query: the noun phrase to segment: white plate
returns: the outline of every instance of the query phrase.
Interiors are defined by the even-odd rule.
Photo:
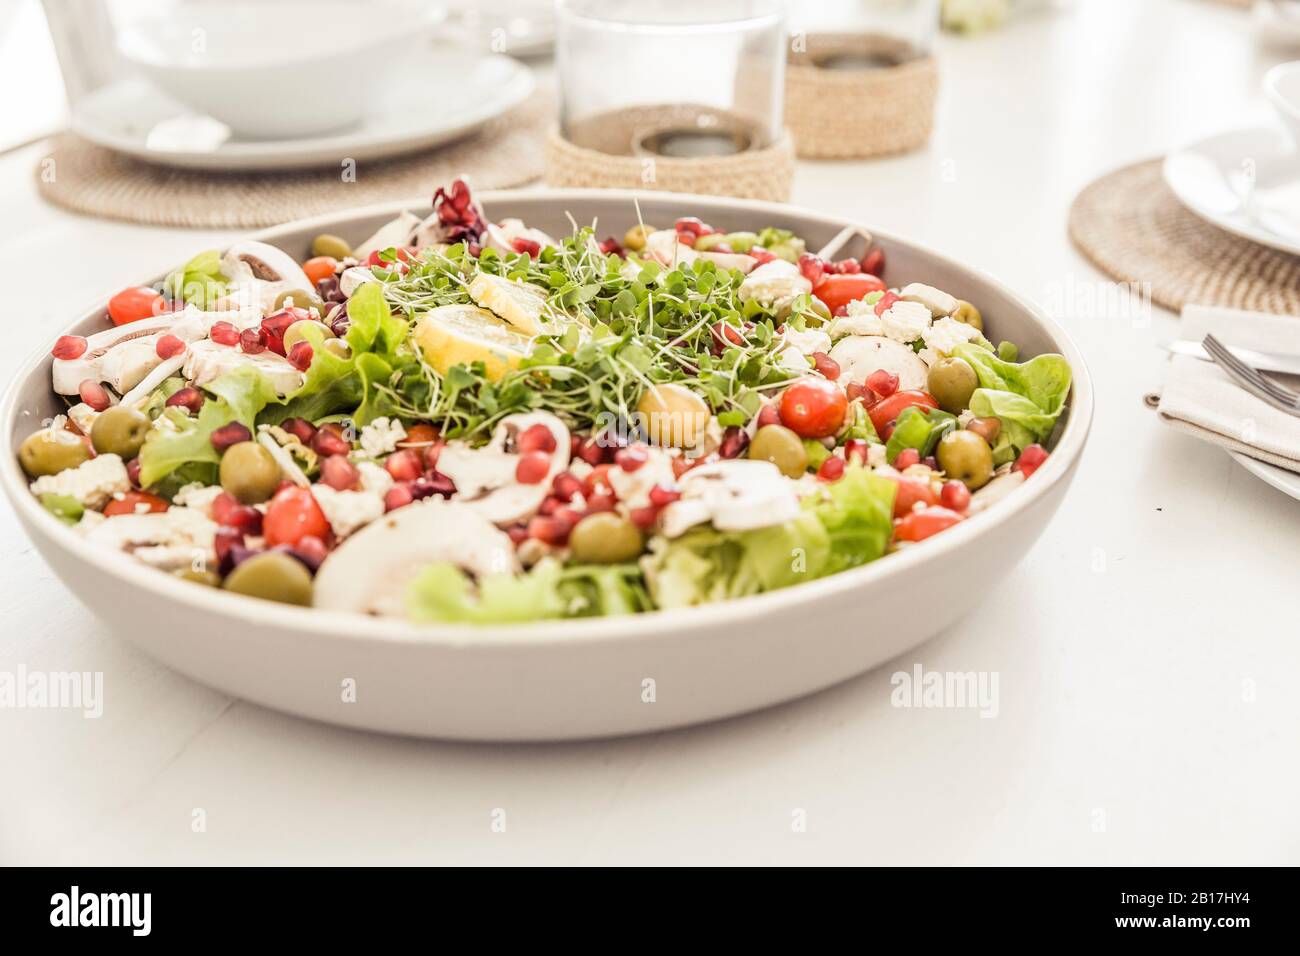
[[[1167,155],[1163,165],[1164,180],[1183,204],[1194,213],[1223,230],[1280,251],[1300,255],[1300,157],[1282,131],[1263,127],[1230,132],[1211,137]]]
[[[318,137],[280,140],[240,140],[222,123],[188,109],[141,80],[124,80],[97,91],[78,104],[71,117],[73,130],[92,142],[151,162],[186,168],[230,170],[299,168],[337,164],[345,158],[371,160],[436,146],[468,135],[522,102],[534,90],[534,79],[528,67],[506,56],[484,55],[448,48],[433,48],[418,55],[401,71],[405,83],[376,105],[377,113],[349,130]]]
[[[1236,452],[1229,452],[1232,458],[1246,470],[1274,488],[1300,501],[1300,474],[1258,460]]]

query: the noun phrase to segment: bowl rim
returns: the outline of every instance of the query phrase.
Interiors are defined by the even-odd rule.
[[[0,469],[0,485],[26,526],[45,535],[53,546],[63,548],[122,582],[235,623],[311,631],[324,638],[359,639],[404,645],[425,643],[457,648],[520,648],[657,637],[762,619],[767,614],[847,596],[854,591],[910,573],[933,558],[958,549],[1034,504],[1070,475],[1085,446],[1094,413],[1093,383],[1082,354],[1066,331],[1034,303],[980,269],[963,264],[927,246],[883,230],[869,229],[870,235],[909,247],[986,284],[1022,308],[1047,332],[1071,366],[1072,378],[1068,417],[1050,457],[1020,489],[920,547],[910,547],[869,564],[783,589],[704,605],[615,617],[580,618],[509,625],[427,624],[279,604],[192,584],[103,548],[89,547],[83,538],[44,509],[31,492],[13,453],[19,395],[50,352],[46,343],[22,363],[0,401],[0,440],[8,458]],[[483,191],[477,198],[485,207],[521,201],[579,202],[585,200],[679,202],[694,210],[744,211],[817,220],[837,230],[852,220],[790,204],[656,191],[580,189],[546,190]],[[429,208],[428,197],[349,208],[256,231],[244,239],[274,242],[281,234],[334,226],[342,218],[387,215]],[[106,304],[107,295],[79,314],[77,324]]]
[[[1282,77],[1300,71],[1300,59],[1276,64],[1265,73],[1261,84],[1264,92],[1271,105],[1288,119],[1294,122],[1300,122],[1300,101],[1291,100],[1283,94],[1279,87]]]

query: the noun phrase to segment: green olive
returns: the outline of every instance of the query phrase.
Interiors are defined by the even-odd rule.
[[[929,370],[927,388],[942,409],[957,415],[968,406],[972,395],[979,385],[978,377],[970,364],[961,358],[949,357],[938,360]]]
[[[991,448],[979,434],[969,430],[957,430],[948,433],[939,441],[936,453],[939,465],[949,478],[961,480],[972,492],[989,482],[993,472],[993,460]]]
[[[210,570],[199,570],[191,568],[184,568],[172,572],[175,577],[189,582],[212,587],[221,587],[221,581],[219,575]]]
[[[623,238],[622,244],[625,249],[631,251],[641,251],[645,247],[647,235],[657,230],[652,226],[639,224],[627,230]]]
[[[958,300],[957,306],[949,316],[957,321],[970,326],[982,332],[984,327],[980,311],[972,304],[963,300]]]
[[[137,455],[151,426],[151,420],[142,412],[130,406],[118,405],[107,409],[96,417],[91,428],[90,435],[95,451],[100,454],[110,453],[119,455],[123,460],[129,460]]]
[[[324,317],[328,311],[328,307],[315,295],[310,292],[302,290],[286,290],[276,297],[273,307],[274,311],[279,311],[291,304],[295,307],[310,311],[314,310],[319,316]]]
[[[324,349],[339,358],[346,359],[351,356],[351,348],[346,340],[338,338],[330,338],[325,340],[323,345]]]
[[[91,458],[90,450],[80,436],[61,428],[47,428],[27,436],[20,446],[19,457],[22,468],[32,478],[56,474],[66,469],[77,467]]]
[[[230,446],[222,456],[219,470],[221,487],[243,504],[254,504],[266,501],[273,495],[281,479],[281,469],[268,450],[256,441],[243,441]]]
[[[353,256],[353,251],[349,244],[339,236],[331,234],[320,234],[313,239],[311,245],[311,253],[312,257],[327,256],[341,260]]]
[[[312,604],[313,583],[311,575],[300,561],[288,554],[280,551],[267,551],[244,560],[225,578],[224,589],[237,593],[283,603],[305,606]]]
[[[573,560],[580,563],[611,564],[634,561],[645,547],[642,532],[629,520],[613,512],[599,512],[588,515],[579,521],[570,534],[569,545]]]
[[[312,320],[301,320],[288,326],[283,335],[283,345],[286,352],[299,342],[305,341],[314,346],[320,346],[325,340],[335,338],[333,331],[325,323]]]
[[[758,429],[750,443],[747,457],[753,460],[763,460],[773,462],[784,476],[794,479],[801,477],[805,472],[809,464],[808,454],[800,437],[790,429],[780,425],[772,424]]]

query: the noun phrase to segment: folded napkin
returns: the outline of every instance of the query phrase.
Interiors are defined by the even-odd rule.
[[[1300,473],[1300,418],[1281,412],[1236,385],[1216,364],[1189,356],[1174,355],[1168,379],[1156,407],[1161,418],[1172,427],[1244,455]],[[1209,332],[1228,345],[1268,352],[1300,355],[1300,318],[1221,308],[1188,305],[1183,308],[1180,338],[1199,341]],[[1296,380],[1280,377],[1281,382],[1296,389]]]

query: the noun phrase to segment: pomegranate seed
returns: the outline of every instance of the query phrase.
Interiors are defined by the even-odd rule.
[[[553,515],[564,503],[558,497],[552,496],[547,496],[538,507],[538,513],[545,516]]]
[[[445,445],[445,442],[438,440],[423,450],[424,461],[427,469],[431,470],[435,470],[442,450]]]
[[[594,438],[588,440],[583,443],[579,451],[579,457],[588,464],[595,466],[600,464],[605,461],[606,451]]]
[[[685,245],[689,248],[693,248],[698,238],[697,234],[686,232],[679,232],[677,236],[677,240],[679,244]]]
[[[694,466],[694,461],[683,456],[673,457],[671,465],[675,477],[680,478]]]
[[[444,498],[451,498],[456,492],[456,487],[451,478],[436,472],[433,472],[420,480],[422,487],[427,487],[432,494],[437,494]]]
[[[838,317],[848,317],[848,307],[847,303],[839,306],[833,311],[833,316]]]
[[[904,448],[897,455],[894,462],[894,467],[901,471],[916,464],[920,463],[920,455],[918,450],[914,448]]]
[[[812,357],[816,371],[829,380],[834,381],[839,378],[841,371],[839,363],[823,352],[813,352]]]
[[[890,422],[880,432],[879,436],[883,442],[888,442],[895,428],[895,422]]]
[[[582,482],[571,473],[566,471],[557,475],[552,483],[552,494],[562,501],[567,502],[571,501],[573,497],[582,491]]]
[[[719,456],[724,459],[733,459],[739,457],[748,446],[750,440],[748,434],[738,426],[729,426],[724,430],[723,437],[718,450]]]
[[[234,346],[240,342],[241,333],[232,323],[225,321],[216,321],[209,330],[209,338],[215,343],[228,346]]]
[[[521,237],[513,240],[511,244],[514,249],[517,253],[527,254],[531,258],[535,258],[540,254],[541,246],[538,242]]]
[[[630,509],[628,517],[635,525],[642,530],[648,530],[653,527],[658,516],[659,509],[652,505],[645,507]]]
[[[844,445],[844,450],[846,461],[855,461],[859,464],[865,465],[868,457],[869,443],[861,439],[848,439]]]
[[[58,338],[51,351],[52,357],[62,360],[70,360],[78,358],[85,353],[88,347],[88,342],[84,337],[75,335],[63,335]]]
[[[712,232],[711,228],[707,226],[697,217],[683,217],[675,221],[674,226],[675,231],[679,233],[689,233],[696,236],[708,234]]]
[[[874,307],[874,311],[877,316],[881,316],[899,300],[899,297],[891,291],[886,291],[876,303]]]
[[[816,475],[821,479],[827,481],[835,481],[841,478],[844,474],[846,467],[845,460],[835,456],[831,456],[826,459],[819,468]]]
[[[567,542],[570,529],[565,522],[552,516],[538,516],[531,519],[528,524],[528,532],[529,536],[548,544],[556,546],[561,546]]]
[[[767,250],[760,247],[752,247],[749,254],[756,260],[758,265],[763,265],[769,262],[775,261],[778,257]]]
[[[518,450],[522,453],[538,451],[549,455],[555,452],[557,445],[556,438],[550,428],[543,424],[539,423],[531,426],[520,433],[516,440]]]
[[[729,345],[743,346],[745,342],[745,338],[741,331],[723,322],[718,322],[711,326],[712,345],[711,350],[715,355],[720,353]]]
[[[233,568],[234,562],[232,552],[235,548],[244,548],[244,533],[233,527],[219,527],[214,536],[214,550],[220,572],[224,574]]]
[[[540,451],[530,451],[521,455],[516,467],[515,476],[517,481],[523,484],[538,484],[545,478],[550,469],[551,459],[548,454]]]
[[[882,398],[886,398],[897,392],[899,384],[899,376],[882,369],[877,369],[867,377],[866,384],[874,393]]]
[[[582,438],[578,434],[570,433],[570,458],[578,458],[583,442]]]
[[[880,277],[884,273],[885,255],[882,249],[877,248],[869,252],[861,261],[861,267],[863,272]]]
[[[937,458],[933,456],[927,456],[922,458],[920,463],[926,467],[933,471],[938,471],[940,470],[938,465]]]
[[[1026,479],[1030,478],[1036,471],[1049,457],[1049,453],[1038,444],[1031,444],[1022,450],[1011,471],[1019,471],[1023,473]]]
[[[805,252],[799,256],[798,267],[801,274],[806,279],[815,287],[819,284],[826,273],[826,264],[814,254]]]
[[[384,497],[384,503],[385,513],[410,504],[414,499],[414,495],[409,484],[399,483],[388,489]]]
[[[614,456],[616,464],[625,472],[632,473],[638,470],[648,462],[649,455],[645,448],[640,446],[632,446],[619,450]]]
[[[354,488],[358,483],[360,476],[359,470],[344,454],[330,456],[324,459],[321,464],[321,481],[327,485],[339,491],[345,491]]]
[[[559,506],[553,513],[552,517],[566,528],[566,536],[573,528],[585,516],[571,507]]]
[[[328,423],[317,430],[311,441],[311,448],[319,454],[326,457],[338,454],[348,454],[351,450],[351,443],[343,436],[341,427],[336,423]]]
[[[314,574],[328,554],[328,548],[322,539],[314,535],[305,535],[298,540],[289,553],[300,561]]]
[[[211,444],[219,453],[223,453],[228,448],[236,444],[252,440],[252,434],[248,427],[239,422],[232,422],[213,431],[210,437]]]
[[[239,342],[241,350],[248,354],[258,354],[267,350],[269,338],[267,332],[260,328],[251,328],[243,330],[240,334]]]
[[[78,389],[79,396],[82,401],[96,411],[103,411],[109,407],[110,399],[106,389],[98,382],[92,379],[88,379],[81,382]]]
[[[423,470],[422,457],[415,451],[408,449],[402,449],[393,453],[385,460],[384,465],[390,476],[397,482],[411,482],[420,477]]]
[[[610,236],[599,243],[599,250],[602,255],[616,255],[622,258],[626,258],[626,253],[620,242],[615,237]]]
[[[661,485],[655,485],[650,491],[648,496],[651,504],[657,508],[661,508],[677,501],[681,498],[681,492],[674,489],[668,489]]]
[[[610,464],[602,464],[594,467],[589,475],[584,480],[584,489],[587,495],[599,492],[612,493],[608,478],[608,473],[614,466]]]
[[[598,492],[586,496],[586,501],[587,513],[593,513],[613,511],[615,507],[615,498],[609,494]]]
[[[218,525],[235,529],[245,534],[260,534],[262,529],[262,513],[252,506],[242,504],[232,496],[224,492],[215,498],[211,507],[211,516]]]
[[[422,475],[410,483],[411,492],[414,500],[420,500],[437,495],[450,496],[435,478],[427,477]]]
[[[305,446],[310,447],[317,431],[311,423],[301,417],[293,417],[282,422],[280,427],[297,438]]]
[[[126,463],[126,469],[129,480],[133,486],[137,488],[141,487],[140,482],[141,464],[137,456]]]
[[[192,386],[186,386],[179,389],[166,399],[165,406],[170,407],[183,407],[192,414],[197,414],[205,401],[203,394],[196,388]]]
[[[944,483],[940,493],[940,505],[956,512],[962,513],[966,511],[971,499],[970,491],[962,481],[951,480]]]
[[[164,334],[156,341],[155,350],[159,358],[166,360],[184,353],[187,347],[185,342],[177,336],[170,334]]]
[[[846,259],[839,261],[836,265],[836,273],[849,275],[858,274],[862,271],[860,263],[854,259]]]
[[[865,387],[861,384],[856,382],[848,382],[845,387],[847,397],[850,402],[864,398]]]
[[[513,544],[517,546],[528,540],[529,536],[527,526],[516,524],[507,528],[506,532]]]
[[[780,419],[779,408],[777,404],[771,404],[763,407],[759,412],[757,416],[757,427],[761,428],[769,425],[780,424]]]
[[[314,357],[314,350],[311,344],[305,341],[301,341],[294,344],[288,353],[287,358],[290,363],[300,371],[306,372],[311,365]]]

